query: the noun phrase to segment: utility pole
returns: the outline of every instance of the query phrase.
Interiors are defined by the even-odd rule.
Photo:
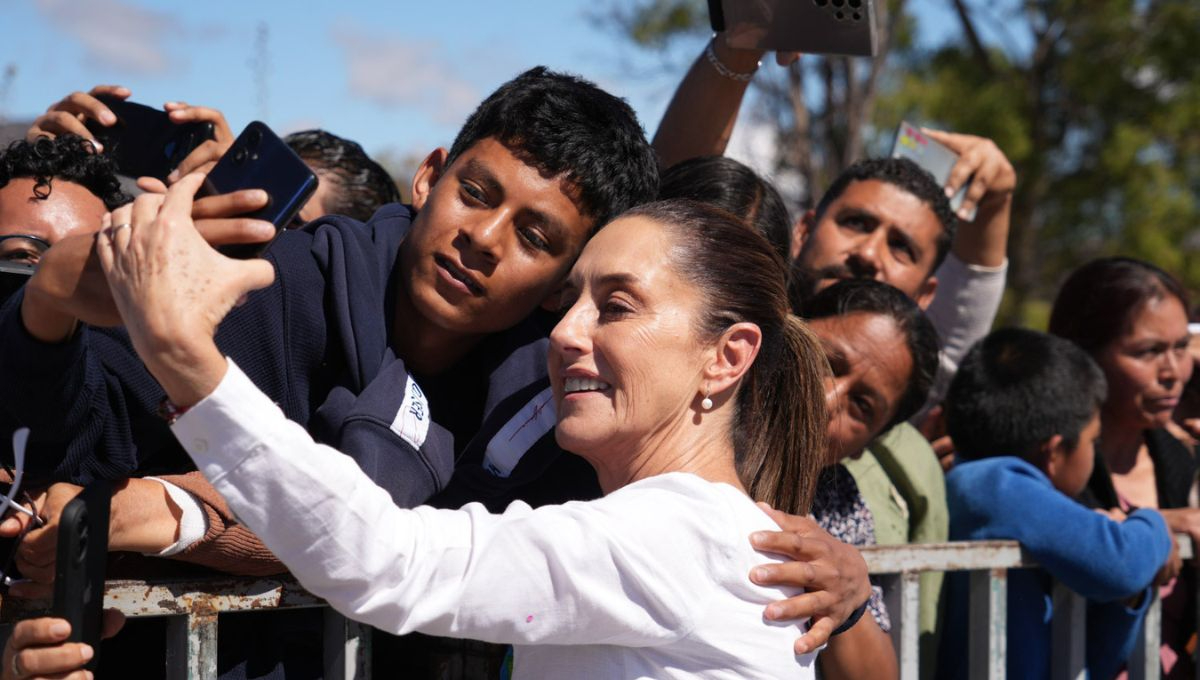
[[[269,117],[269,98],[268,85],[270,70],[269,41],[269,26],[264,20],[257,23],[253,54],[248,63],[252,73],[256,98],[257,112],[259,120],[266,122]]]
[[[6,124],[8,117],[8,108],[11,91],[14,82],[18,71],[17,67],[15,63],[10,62],[5,67],[2,75],[0,75],[0,125]]]

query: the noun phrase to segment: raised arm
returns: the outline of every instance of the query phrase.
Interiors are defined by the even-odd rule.
[[[729,48],[719,34],[695,61],[680,84],[669,104],[652,143],[664,168],[694,157],[712,155],[723,155],[732,133],[746,91],[763,55],[759,52]]]

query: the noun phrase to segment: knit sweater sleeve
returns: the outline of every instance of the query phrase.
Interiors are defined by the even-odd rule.
[[[1161,515],[1153,510],[1138,510],[1120,523],[1079,504],[1054,488],[1041,471],[1018,458],[1004,457],[962,464],[952,471],[947,480],[953,540],[1011,539],[1019,541],[1041,566],[1076,593],[1098,602],[1111,602],[1136,594],[1149,584],[1170,553],[1173,540]]]
[[[200,503],[207,518],[208,529],[203,537],[179,553],[169,556],[170,559],[201,565],[231,574],[249,576],[267,576],[285,572],[286,568],[247,527],[240,523],[220,494],[198,471],[179,475],[165,475],[158,477],[188,492]]]

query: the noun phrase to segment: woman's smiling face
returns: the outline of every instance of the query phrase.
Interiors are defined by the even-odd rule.
[[[596,463],[619,464],[613,457],[639,450],[646,444],[666,437],[697,416],[696,406],[703,397],[703,377],[707,345],[696,337],[703,303],[698,291],[674,270],[671,255],[675,237],[670,229],[648,218],[638,216],[618,219],[599,231],[584,250],[571,273],[564,292],[565,314],[550,336],[549,368],[559,420],[556,433],[559,445]]]

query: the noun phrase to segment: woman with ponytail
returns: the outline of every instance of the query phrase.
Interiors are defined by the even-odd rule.
[[[814,337],[788,315],[782,262],[768,244],[727,213],[689,202],[662,202],[637,208],[604,227],[585,248],[564,286],[565,313],[550,337],[549,369],[559,445],[592,463],[606,497],[533,510],[519,501],[497,516],[474,503],[459,510],[400,509],[350,459],[314,442],[211,345],[173,336],[184,315],[217,313],[228,301],[200,301],[203,311],[172,301],[172,240],[198,238],[190,222],[190,186],[181,180],[159,210],[134,209],[128,229],[102,233],[96,249],[134,345],[173,401],[190,407],[172,426],[177,438],[243,521],[309,590],[349,617],[396,634],[412,631],[514,644],[514,677],[666,677],[813,678],[815,653],[794,654],[798,624],[767,621],[762,609],[797,590],[753,585],[745,576],[765,558],[746,542],[749,534],[778,527],[754,502],[755,495],[790,513],[806,513],[825,449],[824,361]]]

